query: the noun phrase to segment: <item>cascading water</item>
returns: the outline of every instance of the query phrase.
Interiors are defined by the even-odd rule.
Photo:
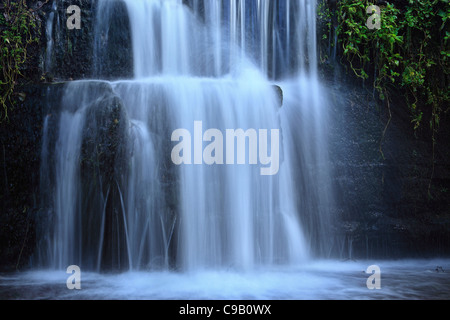
[[[238,1],[124,0],[129,16],[135,78],[113,82],[101,81],[76,81],[66,85],[55,130],[49,130],[46,117],[43,152],[42,186],[54,195],[48,198],[49,218],[53,225],[39,246],[40,264],[56,268],[63,268],[73,264],[95,271],[107,269],[166,269],[174,267],[189,270],[227,268],[247,269],[276,264],[294,264],[304,261],[313,253],[324,254],[331,248],[326,228],[329,224],[327,212],[331,194],[328,178],[325,126],[326,122],[316,68],[315,1]],[[247,164],[231,165],[207,165],[194,154],[208,145],[204,131],[211,128],[224,132],[228,129],[280,130],[279,173],[272,176],[261,176],[261,166],[249,164],[250,154],[246,156]],[[102,59],[108,38],[109,25],[113,15],[107,8],[113,1],[99,0],[93,74],[102,75]],[[171,133],[182,127],[192,134],[192,164],[177,166],[171,162]],[[284,107],[279,106],[279,97],[269,79],[279,81],[284,93]],[[57,135],[52,144],[49,133],[54,131]],[[54,168],[46,164],[52,154]],[[247,153],[251,142],[249,137],[246,146]]]
[[[55,12],[57,8],[56,4],[57,4],[56,0],[54,0],[52,4],[52,9],[50,13],[49,14],[46,24],[46,38],[47,42],[46,45],[46,49],[45,60],[44,69],[46,73],[51,72],[52,66],[51,64],[52,56],[54,41],[53,36],[53,32],[55,21]],[[59,20],[57,20],[56,23],[57,27],[59,24]]]

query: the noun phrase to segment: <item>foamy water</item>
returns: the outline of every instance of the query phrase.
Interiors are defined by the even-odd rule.
[[[1,274],[0,279],[0,299],[62,299],[66,300],[79,299],[188,300],[308,300],[389,299],[450,299],[450,260],[401,260],[399,261],[349,261],[345,262],[335,261],[319,261],[293,267],[272,267],[268,269],[263,268],[249,272],[240,272],[232,270],[205,270],[187,273],[171,272],[132,272],[116,274],[81,273],[81,290],[68,290],[65,281],[70,275],[63,271],[52,271],[48,270],[9,274]],[[377,264],[381,270],[381,290],[368,290],[366,283],[370,274],[365,273],[368,266]],[[435,271],[438,266],[444,271]]]

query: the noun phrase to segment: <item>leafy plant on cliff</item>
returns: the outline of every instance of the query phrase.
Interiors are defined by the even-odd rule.
[[[353,72],[356,76],[364,80],[373,79],[373,84],[377,91],[380,99],[386,101],[390,115],[389,95],[402,91],[410,108],[412,124],[415,130],[421,128],[424,121],[428,121],[432,137],[433,149],[433,172],[434,170],[434,149],[436,144],[438,130],[442,113],[449,110],[450,100],[449,80],[450,72],[449,24],[450,18],[450,5],[449,0],[408,0],[405,6],[397,8],[389,2],[379,6],[381,27],[377,29],[370,29],[365,25],[371,13],[366,11],[369,6],[377,4],[366,0],[342,0],[338,2],[337,16],[339,25],[337,30],[343,61]]]
[[[33,36],[33,32],[37,27],[36,22],[37,20],[32,11],[28,8],[25,0],[3,0],[2,5],[3,9],[0,15],[0,50],[1,60],[0,67],[1,71],[0,84],[0,122],[8,118],[8,106],[14,105],[14,101],[13,97],[19,76],[22,76],[21,68],[27,59],[28,55],[27,49],[31,43],[39,41]]]
[[[338,11],[339,25],[337,30],[340,42],[342,46],[343,56],[356,76],[364,80],[369,79],[369,74],[373,73],[374,86],[378,90],[380,99],[385,100],[389,87],[394,85],[398,81],[400,66],[402,59],[401,47],[404,43],[403,38],[400,33],[401,26],[398,17],[400,13],[394,6],[388,3],[381,11],[380,20],[380,28],[376,30],[370,29],[366,26],[369,16],[366,9],[373,4],[368,1],[343,0],[339,2]]]

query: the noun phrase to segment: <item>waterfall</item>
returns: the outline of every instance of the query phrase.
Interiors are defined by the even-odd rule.
[[[53,31],[55,22],[55,13],[57,10],[57,1],[53,0],[52,7],[46,22],[46,47],[44,65],[44,71],[47,73],[52,71],[52,55],[54,43],[53,35]],[[57,28],[59,24],[59,20],[57,20]],[[59,19],[59,17],[56,18]]]
[[[77,81],[66,84],[55,130],[57,136],[52,146],[47,136],[44,157],[53,157],[53,169],[43,159],[42,179],[53,170],[54,181],[45,184],[53,193],[50,201],[49,220],[54,222],[38,252],[45,252],[44,265],[60,269],[75,264],[89,270],[166,269],[196,270],[206,268],[233,268],[244,270],[280,264],[293,265],[305,261],[314,253],[322,254],[330,248],[328,210],[331,194],[327,158],[325,104],[317,77],[315,22],[315,1],[265,0],[184,1],[180,0],[124,0],[130,24],[133,70],[133,77],[112,81],[106,79]],[[263,130],[280,132],[279,172],[266,176],[260,174],[263,164],[251,164],[251,134],[246,140],[245,164],[207,164],[200,156],[213,139],[207,136],[208,128],[225,134],[229,130],[256,130],[261,140]],[[109,9],[112,1],[99,0],[94,45],[94,74],[100,77],[105,73],[101,65],[108,43],[109,28],[115,11]],[[171,151],[176,143],[171,140],[172,132],[181,128],[192,134],[192,164],[175,165],[171,160]],[[274,88],[275,81],[283,88],[284,104],[280,107],[280,96]],[[214,145],[220,146],[215,135]],[[45,123],[46,136],[50,131]]]

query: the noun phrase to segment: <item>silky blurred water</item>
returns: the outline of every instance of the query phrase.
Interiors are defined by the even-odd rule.
[[[361,261],[334,261],[326,260],[307,263],[293,267],[279,267],[263,268],[249,272],[241,272],[233,270],[199,270],[195,272],[184,273],[164,271],[160,272],[134,272],[115,274],[81,273],[81,290],[68,290],[65,282],[69,276],[64,270],[58,271],[47,270],[0,275],[0,299],[19,299],[108,300],[270,300],[326,300],[409,299],[450,299],[450,260],[437,260]],[[365,272],[370,265],[378,265],[381,270],[381,290],[368,290],[366,283],[370,275]]]
[[[42,149],[41,186],[42,200],[42,207],[47,208],[45,218],[38,221],[41,231],[33,265],[61,269],[70,264],[78,264],[91,271],[141,269],[162,267],[169,271],[171,266],[191,272],[206,267],[221,269],[231,264],[249,270],[262,265],[294,264],[306,260],[312,253],[328,257],[331,246],[329,233],[332,193],[327,138],[328,119],[325,95],[318,80],[315,14],[316,1],[202,1],[202,10],[189,8],[183,0],[125,0],[130,26],[134,70],[132,79],[72,81],[66,84],[55,124],[44,123],[44,144]],[[250,147],[257,146],[243,135],[243,145],[234,147],[236,138],[230,137],[225,167],[219,158],[216,165],[206,164],[196,156],[212,138],[205,138],[201,129],[192,128],[198,122],[221,133],[230,130],[274,130],[282,134],[273,140],[281,154],[269,148],[277,174],[263,178],[250,159]],[[107,50],[109,26],[116,23],[115,1],[101,0],[98,4],[94,35],[94,68],[100,75]],[[182,139],[170,137],[178,128],[193,133],[194,164],[172,164],[169,151]],[[246,157],[247,149],[249,161],[235,161],[235,155]],[[214,143],[222,146],[212,150],[217,154],[224,144],[214,137]],[[114,119],[114,125],[106,128],[107,119]],[[191,144],[181,151],[185,156],[191,148]],[[118,135],[105,134],[107,128]],[[101,166],[104,157],[111,162]],[[107,145],[109,150],[98,150]]]

